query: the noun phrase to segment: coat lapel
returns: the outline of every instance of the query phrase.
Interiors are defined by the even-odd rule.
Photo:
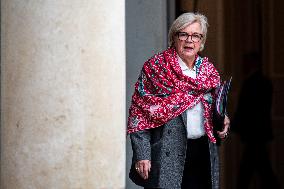
[[[181,114],[184,125],[187,126],[187,115],[185,110],[182,114]]]

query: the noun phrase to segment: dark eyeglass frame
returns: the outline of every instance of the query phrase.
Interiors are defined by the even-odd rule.
[[[179,40],[184,41],[188,40],[189,36],[191,40],[191,41],[196,42],[196,43],[201,41],[203,37],[203,35],[199,33],[188,34],[187,32],[176,32],[176,36],[177,36]],[[186,39],[181,39],[182,35],[181,37],[181,34],[185,35],[186,37],[187,35]]]

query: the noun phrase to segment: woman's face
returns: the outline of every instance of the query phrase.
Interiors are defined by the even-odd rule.
[[[174,39],[174,45],[176,49],[178,54],[181,58],[185,60],[188,59],[194,59],[196,54],[199,52],[201,46],[202,38],[201,26],[200,25],[198,22],[196,22],[189,25],[183,29],[178,32]]]

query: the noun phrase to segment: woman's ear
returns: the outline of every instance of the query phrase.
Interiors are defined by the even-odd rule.
[[[201,44],[199,51],[200,53],[204,48],[204,44]]]

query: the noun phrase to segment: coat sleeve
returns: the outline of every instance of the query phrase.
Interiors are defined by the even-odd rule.
[[[133,156],[134,159],[132,159],[136,162],[140,160],[151,160],[151,147],[150,143],[151,137],[151,131],[149,130],[141,130],[143,131],[138,131],[130,134],[131,144],[132,144]]]

